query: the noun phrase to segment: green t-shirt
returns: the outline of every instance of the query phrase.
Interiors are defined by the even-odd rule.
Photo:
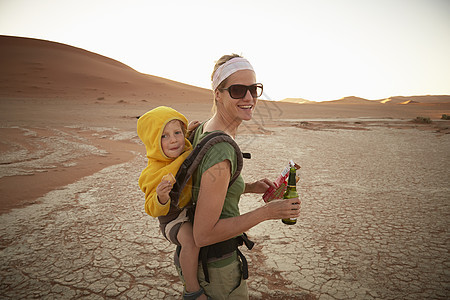
[[[228,159],[231,163],[231,172],[230,177],[233,175],[237,167],[236,151],[233,146],[226,142],[222,142],[215,145],[209,149],[196,170],[193,175],[193,187],[192,191],[193,197],[192,199],[195,204],[197,200],[199,192],[201,179],[204,172],[216,164]],[[239,202],[241,194],[245,191],[245,182],[240,174],[236,180],[228,189],[220,217],[221,219],[238,216],[240,215],[239,208]],[[198,134],[196,134],[193,144],[194,147],[202,138],[206,136],[209,132],[200,133],[203,131],[203,124],[201,124],[197,130]]]

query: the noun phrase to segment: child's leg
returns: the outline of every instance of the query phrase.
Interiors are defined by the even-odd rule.
[[[193,232],[192,223],[186,222],[181,225],[177,237],[181,245],[181,250],[179,258],[181,267],[186,285],[186,292],[195,292],[199,290],[200,286],[197,278],[198,262],[199,248],[195,244],[193,236]],[[200,297],[199,299],[206,299],[206,297],[204,298]]]

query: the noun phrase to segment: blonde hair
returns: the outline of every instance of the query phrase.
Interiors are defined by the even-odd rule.
[[[243,57],[234,53],[230,55],[224,55],[218,60],[217,60],[212,73],[211,76],[211,81],[213,81],[214,74],[221,65],[234,58],[239,57]],[[215,113],[217,108],[216,106],[215,91],[214,89],[213,91],[213,103],[212,112]],[[227,83],[227,79],[225,79],[218,85],[217,89],[222,89]]]

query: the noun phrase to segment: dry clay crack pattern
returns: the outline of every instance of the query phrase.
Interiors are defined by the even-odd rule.
[[[449,222],[450,210],[448,179],[450,175],[450,135],[436,135],[411,129],[376,128],[372,130],[338,131],[314,131],[291,127],[271,128],[273,135],[254,135],[243,151],[252,153],[252,159],[246,162],[243,175],[247,182],[264,177],[275,178],[291,157],[301,165],[299,191],[302,201],[302,215],[296,226],[285,226],[278,220],[265,222],[251,229],[248,235],[257,242],[254,251],[244,251],[250,263],[249,292],[252,299],[447,299],[450,292]],[[180,297],[182,287],[172,262],[174,247],[161,237],[156,220],[146,215],[143,209],[143,196],[137,185],[139,173],[146,165],[146,158],[138,154],[133,161],[106,168],[95,174],[47,194],[38,203],[0,215],[0,294],[6,299],[55,298],[74,299],[172,299]],[[241,214],[262,205],[261,196],[245,194],[241,200]],[[260,151],[270,145],[272,151]]]

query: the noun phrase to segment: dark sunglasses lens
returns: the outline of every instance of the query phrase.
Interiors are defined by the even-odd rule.
[[[253,98],[257,98],[257,97],[261,96],[262,92],[262,87],[258,85],[251,85],[253,86],[249,86],[248,89],[249,89],[251,94]]]
[[[244,98],[248,90],[249,90],[252,96],[252,97],[256,98],[262,95],[262,86],[258,85],[244,86],[246,85],[233,85],[229,87],[230,96],[235,99],[239,99]]]
[[[233,85],[229,87],[230,96],[235,99],[239,99],[245,97],[245,95],[247,91],[247,87],[243,85]]]

